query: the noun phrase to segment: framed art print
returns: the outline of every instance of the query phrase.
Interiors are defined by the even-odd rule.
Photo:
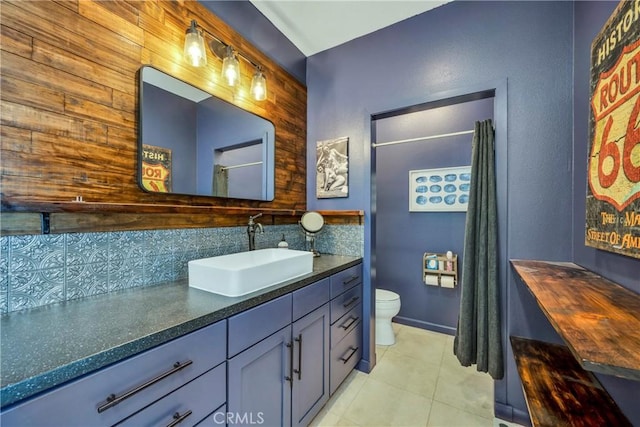
[[[466,212],[468,203],[471,178],[471,166],[417,170],[409,171],[409,212],[432,212],[453,211]]]
[[[348,197],[348,176],[349,166],[348,147],[349,137],[342,137],[342,138],[320,141],[317,142],[316,156],[316,194],[317,198],[329,198]]]

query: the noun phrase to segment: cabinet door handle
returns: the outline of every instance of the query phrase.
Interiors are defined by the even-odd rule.
[[[297,338],[294,339],[294,341],[298,342],[298,369],[293,372],[298,374],[298,380],[301,380],[302,362],[302,334],[299,334]]]
[[[344,281],[343,280],[343,285],[345,285],[345,286],[353,282],[359,278],[359,275],[353,275],[348,279]]]
[[[294,343],[290,342],[285,345],[288,347],[289,351],[289,375],[285,376],[285,380],[290,382],[291,387],[292,386],[293,380],[293,344]]]
[[[183,421],[192,414],[192,410],[188,410],[181,415],[177,411],[173,416],[173,420],[169,425],[168,423],[167,427],[174,427],[181,423]]]
[[[97,408],[99,414],[129,398],[141,391],[149,387],[171,375],[185,368],[193,363],[190,359],[182,363],[176,362],[171,369],[165,372],[145,383],[136,387],[125,393],[119,396],[112,394],[109,395],[104,403]]]
[[[343,307],[346,308],[352,305],[357,301],[359,300],[359,297],[357,296],[355,296],[351,298],[351,300],[346,303],[343,304]]]
[[[343,323],[340,327],[346,330],[359,320],[359,317],[350,317],[347,321]]]
[[[342,360],[345,365],[352,357],[358,351],[359,347],[350,347],[351,352],[347,358],[343,357],[339,360]]]

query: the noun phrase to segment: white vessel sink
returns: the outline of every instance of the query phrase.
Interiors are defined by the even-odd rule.
[[[289,280],[311,273],[313,269],[313,253],[302,251],[275,248],[257,250],[189,261],[188,266],[189,286],[206,291],[230,297],[240,296]]]

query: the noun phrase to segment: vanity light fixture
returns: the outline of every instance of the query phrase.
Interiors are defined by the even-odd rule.
[[[238,59],[234,50],[231,46],[226,46],[226,53],[223,60],[222,70],[221,73],[228,86],[234,87],[240,78],[240,68]]]
[[[225,43],[209,32],[197,24],[196,20],[192,20],[190,26],[186,32],[184,51],[184,58],[191,65],[196,67],[205,66],[207,61],[206,56],[203,33],[207,34],[212,40],[207,44],[214,55],[223,61],[221,73],[223,80],[228,86],[233,87],[239,83],[241,78],[239,58],[240,58],[252,65],[255,70],[251,83],[251,87],[250,91],[253,99],[257,101],[262,101],[266,99],[267,91],[267,85],[263,67],[242,53],[234,49],[232,46]]]
[[[201,31],[197,28],[197,24],[195,20],[192,20],[190,26],[186,31],[184,47],[184,58],[189,64],[196,67],[205,66],[207,62],[207,60],[204,42],[204,38]]]
[[[258,65],[252,79],[250,92],[253,98],[257,101],[262,101],[266,99],[267,95],[266,79],[262,71],[262,67]]]

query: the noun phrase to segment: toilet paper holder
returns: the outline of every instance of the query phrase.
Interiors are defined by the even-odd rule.
[[[438,286],[443,287],[452,288],[456,286],[458,282],[458,268],[457,264],[458,256],[450,251],[446,253],[441,253],[425,252],[423,256],[423,280],[426,285]]]

